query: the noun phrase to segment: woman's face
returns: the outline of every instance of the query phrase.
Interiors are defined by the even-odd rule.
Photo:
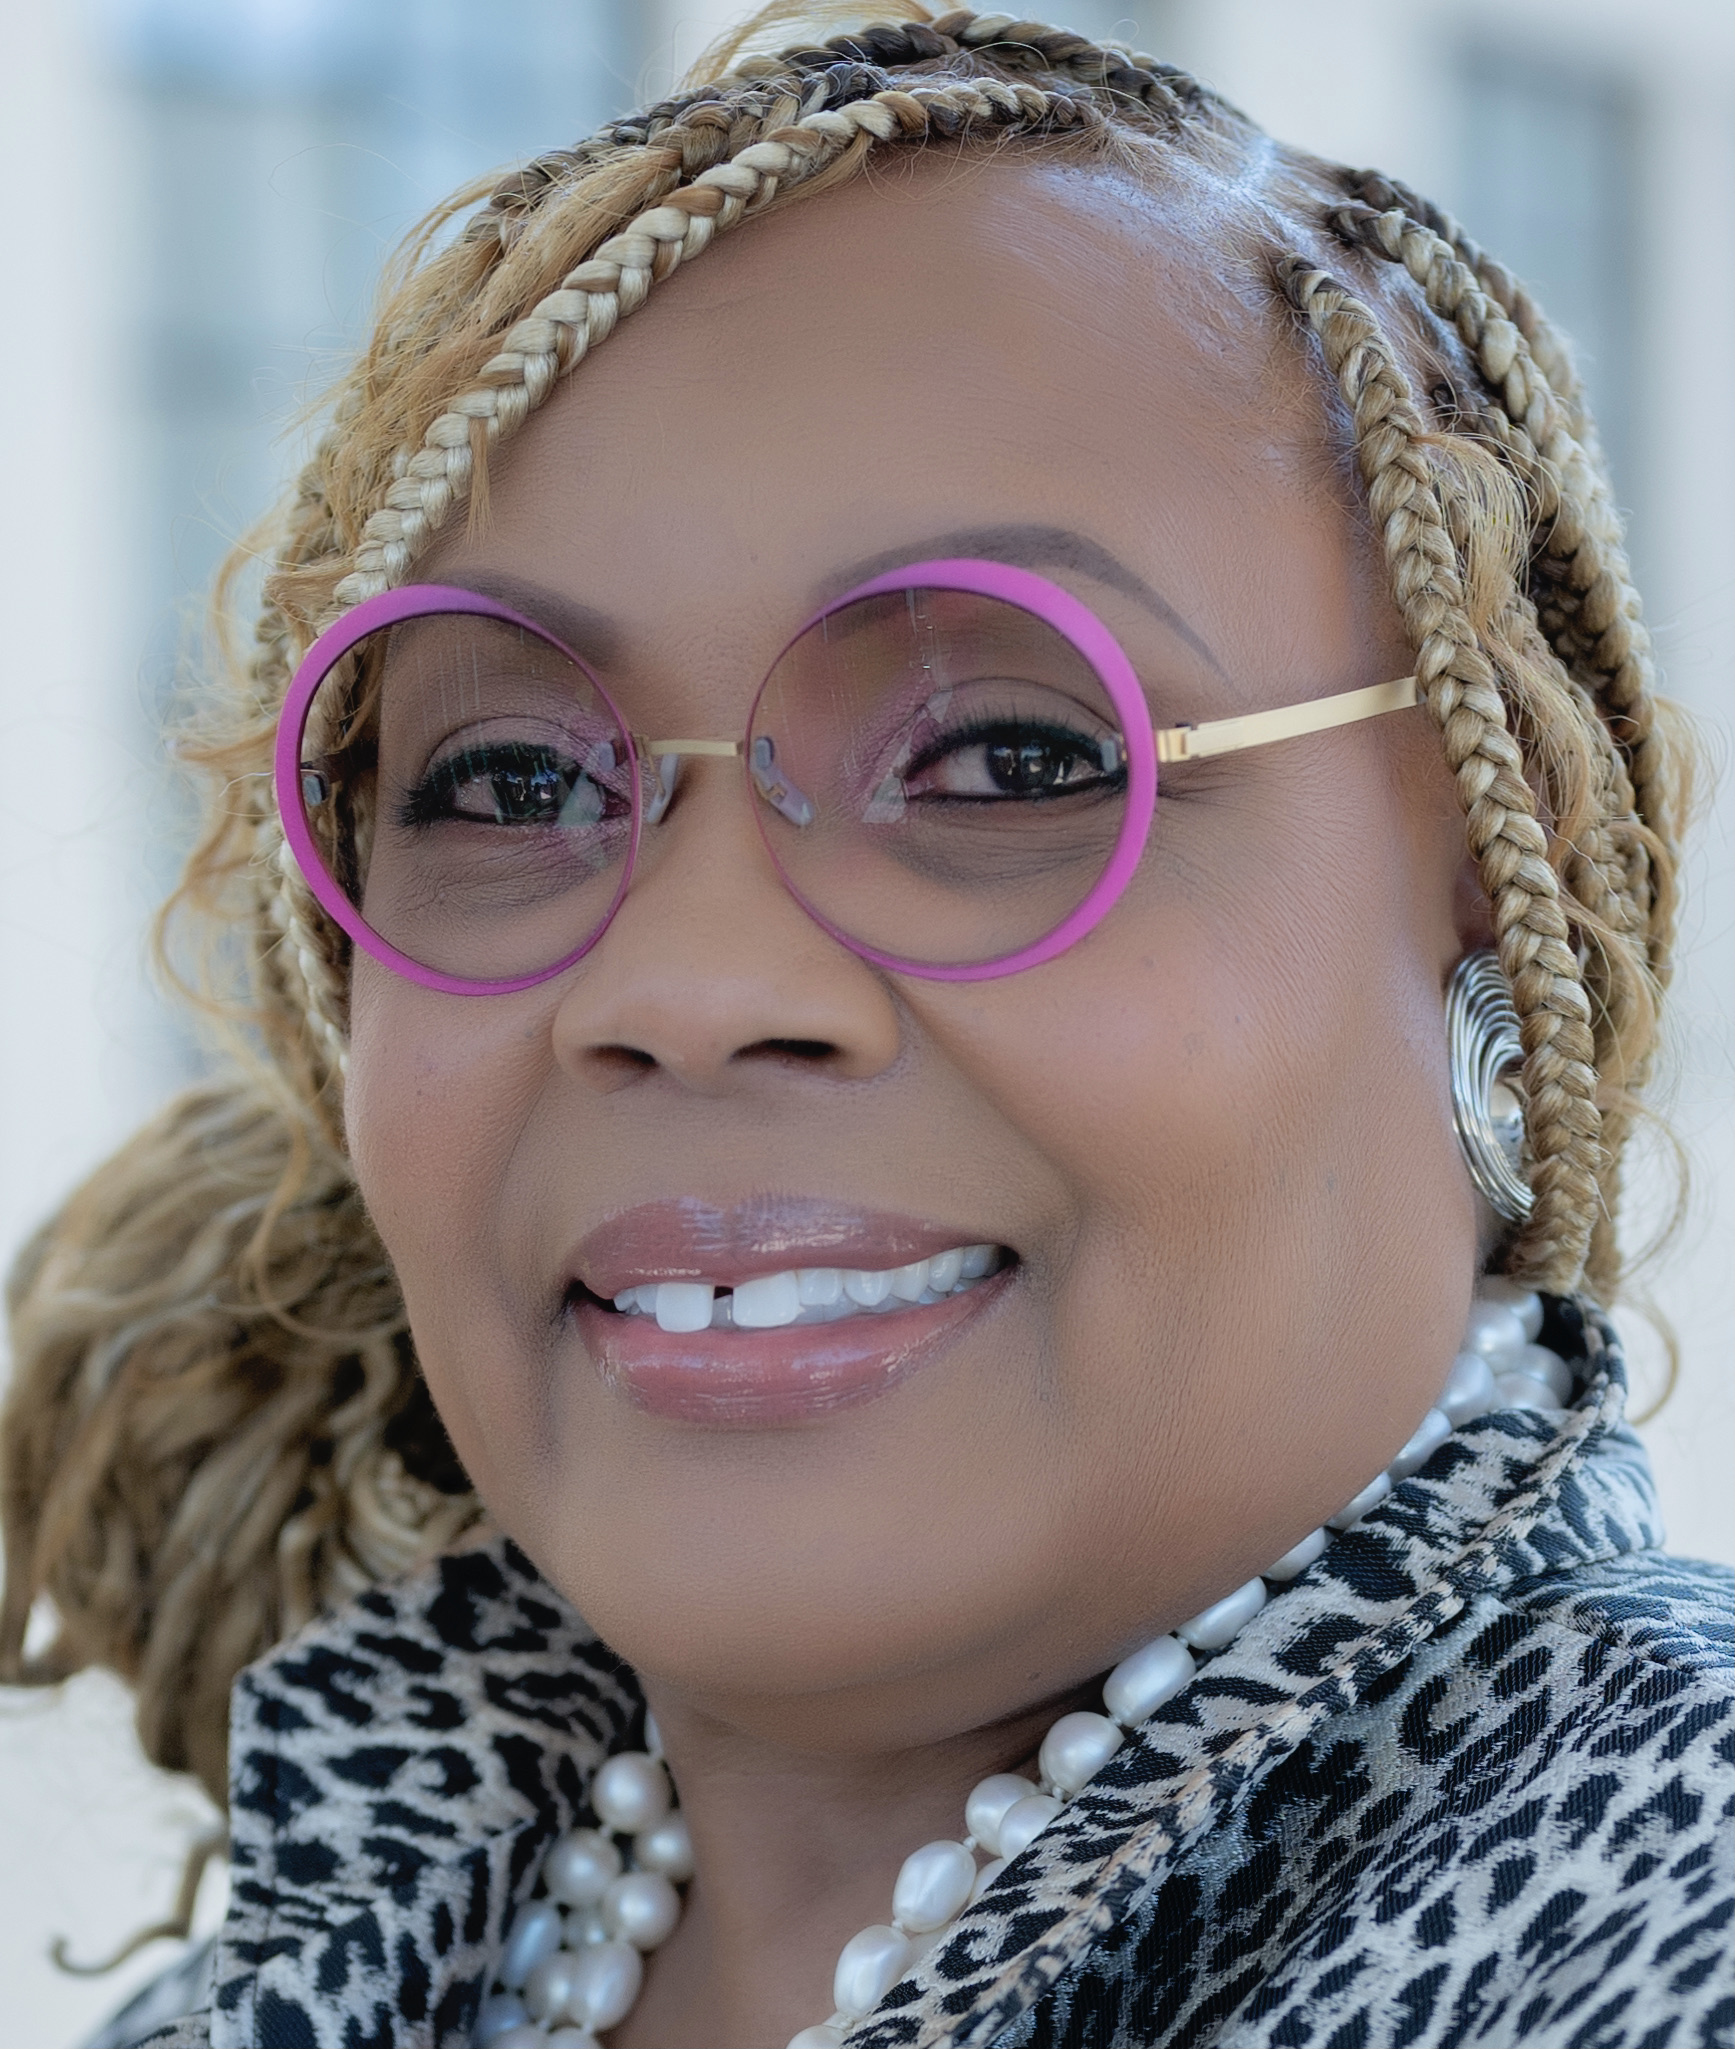
[[[1431,721],[1419,710],[1164,773],[1153,837],[1126,897],[1085,941],[1039,969],[967,985],[882,974],[834,941],[784,892],[754,826],[738,761],[691,761],[613,925],[582,963],[514,996],[442,996],[357,958],[348,1124],[359,1180],[401,1278],[421,1362],[454,1441],[490,1510],[611,1644],[668,1692],[818,1747],[896,1745],[976,1726],[1073,1685],[1247,1578],[1339,1507],[1387,1462],[1430,1404],[1454,1353],[1475,1263],[1476,1211],[1450,1135],[1440,990],[1462,945],[1462,827]],[[1411,660],[1300,343],[1198,194],[1158,198],[1105,171],[965,158],[871,178],[741,231],[673,280],[534,418],[498,464],[480,533],[448,536],[417,576],[499,591],[574,639],[613,690],[683,735],[738,737],[766,667],[813,606],[884,567],[941,555],[995,556],[1034,568],[1085,600],[1114,630],[1163,725],[1235,715],[1404,675]],[[680,1277],[731,1284],[793,1268],[879,1268],[978,1243],[1001,1247],[1002,1270],[966,1296],[814,1329],[673,1333],[604,1305],[626,1287]]]

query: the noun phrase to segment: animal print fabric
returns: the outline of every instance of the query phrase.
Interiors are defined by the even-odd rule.
[[[1644,1455],[1623,1423],[1623,1365],[1603,1320],[1557,1301],[1543,1339],[1579,1366],[1578,1403],[1565,1414],[1502,1411],[1463,1428],[1200,1671],[848,2038],[848,2049],[1194,2049],[1395,2049],[1542,2043],[1554,2049],[1691,2049],[1735,2042],[1730,1574],[1665,1556]],[[148,2038],[153,2049],[462,2049],[513,1908],[530,1893],[542,1850],[586,1811],[585,1786],[599,1759],[635,1736],[642,1709],[633,1678],[508,1542],[375,1590],[275,1651],[238,1681],[233,1711],[233,1890],[209,2009]]]

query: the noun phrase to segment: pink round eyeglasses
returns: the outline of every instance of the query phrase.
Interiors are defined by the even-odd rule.
[[[954,983],[996,978],[1041,965],[1073,947],[1107,917],[1137,870],[1154,819],[1159,766],[1254,747],[1414,705],[1413,677],[1232,719],[1154,730],[1137,674],[1108,627],[1071,593],[1029,571],[985,560],[922,561],[861,584],[815,612],[790,638],[758,689],[742,740],[657,738],[634,726],[592,668],[546,628],[500,601],[459,587],[408,586],[362,602],[316,640],[299,666],[283,706],[274,755],[275,792],[286,840],[318,904],[358,947],[413,983],[451,995],[509,994],[563,973],[597,945],[629,891],[644,830],[666,817],[687,759],[736,758],[762,841],[783,884],[821,928],[864,960],[889,972]]]

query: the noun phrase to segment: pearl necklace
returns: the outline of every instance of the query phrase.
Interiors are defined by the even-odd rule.
[[[1573,1375],[1558,1355],[1536,1342],[1544,1313],[1539,1298],[1497,1278],[1480,1282],[1463,1341],[1440,1396],[1396,1458],[1338,1512],[1256,1577],[1118,1663],[1103,1686],[1104,1713],[1072,1712],[1060,1717],[1039,1746],[1037,1781],[1003,1772],[981,1780],[965,1801],[965,1836],[925,1845],[906,1858],[893,1887],[891,1920],[862,1930],[843,1946],[834,1974],[832,2018],[797,2032],[787,2049],[833,2049],[921,1959],[1125,1744],[1128,1735],[1185,1686],[1197,1670],[1195,1654],[1223,1651],[1278,1589],[1310,1567],[1332,1543],[1428,1461],[1455,1428],[1496,1408],[1563,1409],[1572,1399]],[[544,1894],[518,1908],[499,1959],[496,1991],[483,2001],[473,2040],[477,2049],[598,2049],[597,2035],[619,2025],[638,2000],[646,1955],[669,1939],[683,1911],[679,1887],[694,1874],[691,1837],[677,1809],[654,1720],[647,1715],[645,1750],[616,1753],[595,1774],[589,1798],[600,1827],[571,1829],[546,1852],[540,1875]]]

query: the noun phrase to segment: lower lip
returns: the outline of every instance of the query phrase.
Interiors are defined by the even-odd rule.
[[[1012,1271],[1008,1268],[958,1295],[930,1305],[854,1317],[835,1323],[750,1331],[709,1329],[688,1335],[664,1332],[651,1316],[623,1314],[583,1302],[574,1312],[580,1334],[605,1384],[648,1414],[718,1428],[779,1426],[811,1421],[872,1401],[937,1360],[1004,1292]]]

